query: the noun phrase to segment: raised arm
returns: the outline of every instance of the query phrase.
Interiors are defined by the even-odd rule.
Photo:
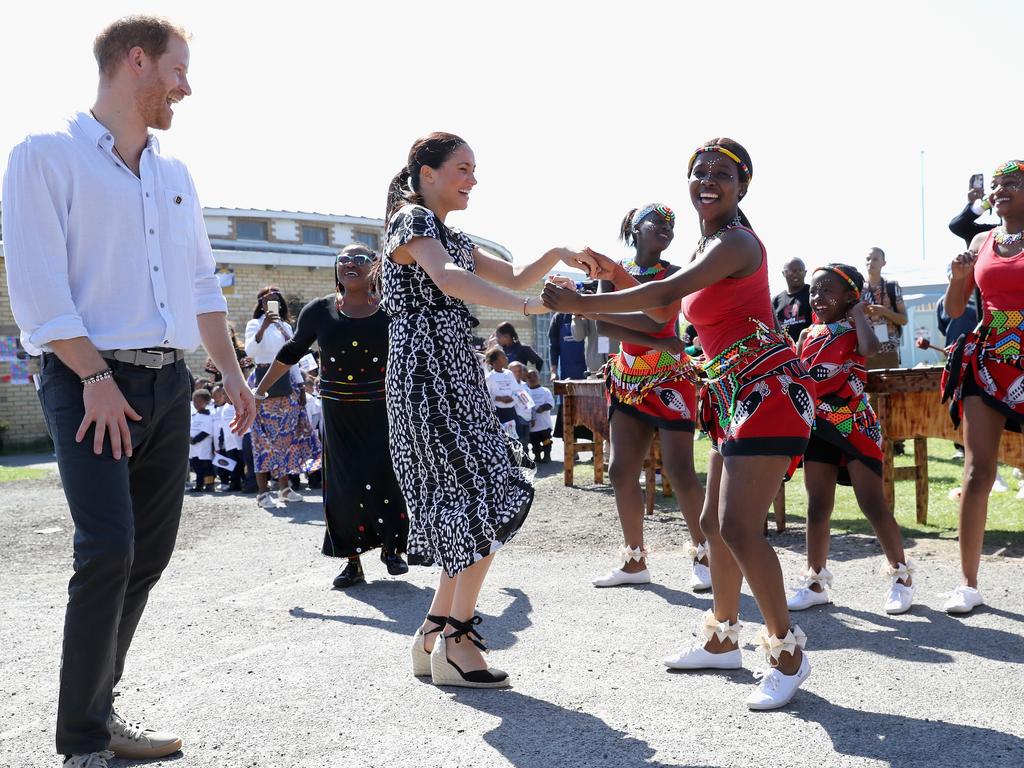
[[[950,318],[958,318],[965,311],[975,284],[974,275],[974,266],[979,251],[988,236],[986,231],[975,236],[971,243],[969,250],[955,257],[952,262],[952,272],[951,279],[944,296],[944,308]]]
[[[642,311],[648,307],[663,307],[679,300],[684,296],[719,282],[729,277],[742,277],[753,273],[759,267],[762,256],[760,245],[752,235],[742,230],[734,230],[725,234],[720,241],[711,246],[703,255],[668,278],[616,292],[584,296],[550,283],[544,287],[544,301],[549,308],[558,311],[587,314],[607,312],[616,313]]]
[[[494,255],[485,249],[476,246],[473,251],[477,274],[482,278],[503,287],[515,290],[524,290],[541,280],[560,262],[577,269],[581,269],[589,275],[595,272],[595,261],[584,252],[562,247],[552,248],[533,261],[523,265],[513,265]]]

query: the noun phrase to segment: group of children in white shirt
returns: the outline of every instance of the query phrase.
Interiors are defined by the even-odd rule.
[[[200,387],[193,393],[190,435],[190,468],[195,475],[194,492],[213,491],[215,479],[218,474],[227,491],[241,491],[244,473],[243,448],[244,436],[231,432],[230,425],[235,416],[234,406],[228,401],[223,387],[217,385],[210,391]]]
[[[520,362],[508,363],[505,353],[498,347],[491,347],[484,356],[490,369],[485,376],[488,389],[499,420],[508,432],[519,439],[526,451],[532,449],[534,462],[550,463],[552,436],[552,415],[555,405],[552,393],[540,384],[539,373],[535,370],[529,370]]]

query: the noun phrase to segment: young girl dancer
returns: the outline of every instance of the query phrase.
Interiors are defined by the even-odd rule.
[[[606,376],[610,399],[609,422],[611,457],[609,472],[624,538],[623,566],[592,582],[597,588],[651,582],[646,562],[647,552],[643,539],[644,506],[638,478],[656,433],[660,437],[663,469],[674,488],[690,533],[691,589],[700,590],[711,588],[707,545],[698,520],[704,493],[693,466],[693,439],[696,404],[696,375],[677,335],[679,300],[654,310],[618,315],[593,314],[600,334],[621,340],[620,353],[611,357]],[[680,269],[660,258],[673,240],[675,215],[667,206],[654,203],[628,212],[620,225],[620,238],[635,249],[635,256],[620,263],[611,281],[602,281],[601,292],[609,292],[667,278]]]
[[[467,236],[445,224],[449,212],[466,209],[476,183],[474,154],[464,140],[450,133],[433,133],[414,142],[404,166],[389,187],[386,233],[381,263],[382,309],[391,317],[386,389],[392,459],[410,513],[409,554],[422,562],[439,564],[444,568],[430,608],[412,648],[414,675],[431,675],[435,684],[485,688],[508,687],[508,674],[488,667],[479,651],[485,648],[476,628],[481,620],[475,613],[478,594],[496,551],[515,536],[533,503],[533,489],[520,468],[522,448],[498,423],[473,346],[467,301],[528,315],[547,312],[539,298],[524,299],[506,289],[524,289],[543,277],[561,260],[598,278],[593,257],[559,247],[530,263],[515,267],[475,247]]]
[[[886,556],[890,585],[884,600],[884,610],[890,614],[902,614],[910,608],[915,590],[912,584],[913,564],[905,559],[900,529],[885,498],[882,482],[881,428],[864,392],[867,375],[864,359],[876,353],[879,343],[860,296],[865,280],[855,268],[842,264],[829,264],[813,272],[809,298],[816,322],[799,334],[798,352],[816,384],[816,421],[804,458],[804,480],[808,495],[807,542],[807,569],[801,575],[801,582],[787,602],[791,612],[831,602],[832,574],[825,568],[830,544],[829,523],[834,506],[836,483],[852,484],[860,508],[870,522]]]
[[[1003,225],[974,237],[969,250],[953,259],[951,280],[943,300],[947,313],[954,318],[962,314],[976,285],[981,291],[984,315],[977,330],[962,337],[948,358],[944,378],[944,398],[952,397],[951,412],[955,425],[962,421],[965,447],[964,479],[960,505],[959,538],[963,583],[952,592],[943,608],[950,613],[965,614],[984,602],[978,587],[978,573],[987,514],[988,496],[996,475],[999,443],[1003,429],[1020,432],[1024,423],[1024,359],[1021,340],[1024,335],[1024,160],[1013,160],[1002,165],[993,174],[989,198],[994,212],[1003,218]]]
[[[730,139],[714,139],[696,150],[689,161],[689,191],[703,233],[691,261],[671,277],[611,294],[581,296],[559,285],[547,284],[544,293],[546,304],[559,312],[623,312],[663,306],[683,297],[682,311],[696,328],[709,361],[702,366],[710,381],[701,396],[702,416],[717,449],[710,458],[702,526],[709,543],[714,609],[706,614],[700,642],[665,662],[678,669],[740,668],[738,609],[741,581],[746,577],[766,622],[757,639],[770,665],[746,703],[752,709],[773,709],[788,703],[811,669],[802,650],[807,638],[799,627],[791,626],[779,560],[762,533],[764,516],[785,476],[792,472],[806,448],[814,415],[813,383],[785,336],[774,329],[765,250],[738,207],[751,181],[752,161],[744,148]]]

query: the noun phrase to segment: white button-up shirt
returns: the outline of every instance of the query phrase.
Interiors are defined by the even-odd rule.
[[[51,341],[86,336],[100,350],[166,347],[193,350],[200,342],[197,315],[228,310],[215,275],[215,265],[195,187],[183,162],[160,155],[157,140],[151,136],[141,155],[139,178],[115,154],[113,135],[88,113],[80,113],[58,132],[30,136],[12,150],[3,185],[2,226],[9,292],[14,317],[22,332],[23,346],[37,356]]]

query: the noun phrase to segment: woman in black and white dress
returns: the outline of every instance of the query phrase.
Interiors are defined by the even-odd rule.
[[[442,565],[443,571],[425,622],[417,633],[412,651],[414,675],[431,675],[436,684],[488,688],[509,686],[508,674],[488,667],[478,649],[484,650],[475,610],[478,594],[495,552],[515,536],[531,507],[534,489],[521,470],[522,448],[500,426],[487,393],[482,370],[471,345],[470,318],[465,301],[532,315],[546,312],[538,297],[524,299],[505,289],[524,289],[544,277],[560,260],[590,272],[596,261],[584,253],[556,247],[531,263],[516,267],[476,247],[466,235],[445,225],[448,213],[466,208],[475,183],[475,154],[460,137],[436,132],[414,142],[405,167],[393,178],[389,191],[386,232],[380,274],[383,310],[391,317],[386,386],[393,463],[410,515],[409,562]]]

